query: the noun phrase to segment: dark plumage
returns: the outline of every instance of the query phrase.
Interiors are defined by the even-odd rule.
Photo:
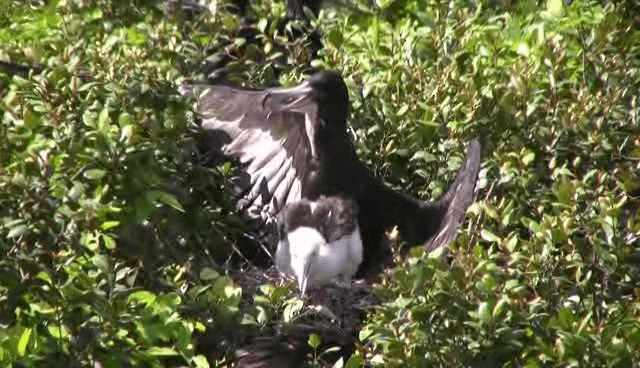
[[[328,242],[333,242],[354,231],[358,225],[358,211],[356,202],[347,198],[335,196],[328,197],[324,196],[320,196],[316,201],[317,205],[314,212],[316,218],[322,219],[320,227],[321,232]]]
[[[410,244],[423,244],[430,250],[444,245],[454,237],[458,226],[472,200],[480,162],[480,144],[476,141],[471,142],[464,165],[447,193],[437,201],[421,201],[387,187],[360,161],[347,131],[347,120],[349,104],[347,87],[339,73],[325,71],[316,73],[308,80],[296,87],[284,89],[251,89],[221,85],[211,85],[199,96],[198,111],[201,118],[200,128],[208,133],[205,142],[209,149],[239,162],[243,180],[236,183],[240,209],[245,210],[253,218],[259,217],[268,224],[287,204],[306,198],[314,200],[323,195],[343,195],[354,200],[358,207],[358,220],[365,249],[361,272],[376,271],[390,253],[389,248],[383,241],[384,230],[396,224],[404,240]]]
[[[316,216],[312,213],[311,202],[305,199],[300,200],[300,201],[289,204],[283,209],[281,219],[278,221],[281,229],[280,234],[281,240],[285,234],[293,231],[300,227],[308,227],[319,228],[320,224]]]
[[[280,239],[282,239],[283,235],[291,232],[302,226],[311,227],[316,229],[320,232],[327,242],[332,242],[339,239],[344,236],[353,232],[357,226],[357,204],[352,200],[345,198],[334,196],[320,196],[317,200],[312,202],[304,198],[299,201],[287,204],[282,211],[279,221],[280,231]]]

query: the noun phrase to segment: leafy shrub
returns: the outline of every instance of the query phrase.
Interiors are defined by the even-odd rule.
[[[12,24],[0,32],[2,54],[18,60],[34,60],[47,67],[46,71],[26,79],[3,76],[2,120],[0,189],[2,323],[4,327],[0,337],[0,362],[18,361],[28,366],[39,365],[85,366],[96,360],[108,366],[141,365],[157,366],[166,359],[179,359],[193,366],[206,366],[206,359],[195,354],[192,338],[194,331],[220,325],[208,317],[222,304],[239,305],[238,296],[225,290],[234,286],[222,276],[202,279],[197,276],[204,265],[225,262],[238,221],[231,214],[222,173],[191,164],[191,139],[187,133],[187,106],[175,90],[181,76],[175,66],[181,63],[182,42],[178,26],[163,19],[163,15],[156,7],[108,3],[59,2],[35,7],[26,12],[19,6],[8,15]],[[187,306],[200,308],[185,315]],[[193,304],[204,297],[205,303]]]
[[[565,7],[554,1],[541,8],[525,3],[515,7],[492,9],[459,2],[426,4],[422,13],[390,23],[372,17],[368,22],[347,23],[336,33],[348,35],[331,42],[337,49],[328,49],[329,59],[346,70],[355,84],[363,84],[355,101],[354,124],[368,145],[360,151],[396,184],[414,191],[441,193],[460,161],[446,156],[452,148],[474,136],[484,137],[486,157],[481,174],[479,201],[470,209],[471,223],[451,249],[451,265],[419,252],[402,262],[376,289],[384,303],[371,317],[361,333],[366,359],[379,366],[629,366],[638,359],[638,303],[634,300],[639,279],[637,271],[639,140],[637,89],[639,85],[637,33],[621,7],[577,4]]]

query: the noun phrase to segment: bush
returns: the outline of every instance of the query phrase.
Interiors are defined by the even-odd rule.
[[[222,173],[192,164],[190,148],[193,144],[187,132],[187,105],[176,92],[183,49],[179,28],[153,6],[101,3],[89,5],[82,2],[63,2],[29,8],[15,7],[9,11],[10,25],[0,33],[1,54],[19,60],[33,60],[47,67],[46,72],[26,78],[3,76],[2,103],[0,201],[2,326],[0,337],[0,363],[16,361],[28,366],[42,365],[86,366],[98,361],[109,366],[141,365],[156,366],[168,358],[181,360],[193,366],[206,366],[206,359],[193,353],[192,333],[221,324],[210,317],[216,309],[237,307],[240,293],[225,276],[200,276],[202,266],[225,262],[237,222],[230,213]]]
[[[459,2],[424,4],[422,11],[390,23],[373,16],[368,22],[345,23],[336,33],[348,35],[331,42],[328,59],[343,68],[361,88],[355,102],[354,121],[362,138],[371,143],[360,151],[398,186],[441,194],[460,161],[448,152],[474,136],[483,137],[486,158],[481,172],[479,201],[468,211],[472,221],[451,248],[451,265],[418,251],[394,269],[376,289],[384,303],[369,318],[360,335],[365,347],[362,353],[374,366],[629,366],[639,359],[638,289],[637,240],[640,233],[638,209],[640,154],[637,89],[640,84],[638,33],[622,6],[587,4],[564,5],[551,1],[541,8],[528,4],[498,9]]]

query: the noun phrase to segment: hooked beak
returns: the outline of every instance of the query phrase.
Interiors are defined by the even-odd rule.
[[[310,271],[312,261],[311,260],[305,265],[303,273],[299,279],[298,280],[298,285],[302,296],[305,296],[306,290],[307,289]]]
[[[299,281],[298,285],[302,296],[305,296],[308,280],[307,276],[305,275],[303,275]]]
[[[304,113],[307,106],[313,102],[313,89],[306,80],[301,85],[292,88],[274,89],[267,91],[262,101],[262,109],[271,112],[277,112],[285,110]]]

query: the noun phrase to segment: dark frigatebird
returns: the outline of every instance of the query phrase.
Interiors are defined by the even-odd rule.
[[[301,293],[304,297],[307,287],[322,286],[335,280],[347,284],[356,273],[363,257],[363,246],[357,219],[357,205],[353,200],[336,196],[320,196],[316,201],[302,200],[287,204],[282,211],[279,220],[279,240],[275,256],[275,263],[278,271],[295,276]]]
[[[355,200],[359,209],[358,220],[364,247],[363,261],[358,276],[375,275],[390,255],[390,248],[384,240],[385,230],[396,224],[404,241],[411,245],[423,244],[428,251],[443,246],[453,239],[468,207],[473,201],[475,184],[480,166],[480,145],[475,139],[469,144],[466,159],[451,187],[441,198],[435,201],[422,201],[388,187],[368,169],[358,157],[347,127],[349,108],[348,90],[340,74],[328,70],[316,73],[308,80],[293,88],[252,89],[226,85],[208,85],[198,96],[197,110],[199,118],[198,129],[202,132],[207,149],[238,162],[239,174],[234,183],[239,196],[238,207],[250,217],[275,226],[275,218],[286,205],[304,199],[314,200],[321,196],[341,195]],[[182,92],[192,91],[193,85]]]

